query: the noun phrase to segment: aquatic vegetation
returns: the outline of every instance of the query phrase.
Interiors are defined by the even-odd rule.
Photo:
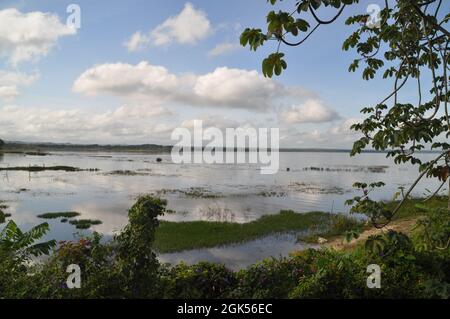
[[[76,227],[76,229],[88,229],[92,227],[90,226],[98,225],[102,224],[102,221],[98,220],[86,219],[76,219],[78,220],[72,219],[79,216],[81,215],[81,214],[77,212],[56,212],[52,213],[47,213],[36,216],[43,219],[56,219],[61,218],[60,222],[63,223],[68,223]]]
[[[78,220],[70,220],[69,222],[70,224],[75,226],[78,229],[89,229],[91,226],[98,225],[102,224],[102,221],[98,220],[86,219],[80,219]]]
[[[351,190],[347,190],[340,187],[334,186],[323,185],[323,186],[315,184],[310,183],[298,182],[291,182],[288,187],[292,190],[303,193],[312,194],[335,194],[342,195],[351,192]]]
[[[54,171],[76,172],[88,171],[91,172],[99,171],[99,169],[83,169],[75,167],[69,166],[15,166],[17,167],[11,166],[13,167],[0,167],[0,171],[24,171],[33,172]]]
[[[67,218],[73,218],[81,215],[80,213],[76,212],[51,212],[43,214],[37,216],[38,218],[47,219]]]
[[[365,224],[365,220],[360,220],[348,216],[338,214],[330,216],[329,220],[319,225],[313,225],[309,228],[309,232],[298,236],[298,241],[310,243],[318,243],[319,238],[331,239],[330,238],[343,235],[347,232],[353,231],[362,230]]]
[[[122,170],[117,170],[109,172],[103,174],[106,175],[113,175],[130,176],[145,176],[150,175],[149,173],[140,171]]]
[[[225,207],[217,206],[209,206],[205,209],[202,209],[201,212],[202,212],[202,216],[207,220],[218,221],[223,222],[225,221],[232,222],[235,220],[236,214],[229,209]]]
[[[20,194],[21,193],[29,192],[31,190],[26,188],[21,188],[19,189],[15,190],[17,191],[12,191],[12,193]]]
[[[185,190],[179,189],[162,189],[155,192],[155,196],[159,196],[167,194],[181,194],[187,197],[192,198],[196,198],[211,199],[224,197],[222,194],[216,193],[201,187],[192,187],[190,188]]]
[[[318,225],[323,223],[330,219],[332,215],[324,212],[298,213],[291,211],[282,211],[278,214],[264,216],[257,220],[252,222],[243,224],[227,222],[210,222],[204,221],[182,222],[172,222],[162,221],[160,226],[156,232],[156,237],[154,248],[159,252],[173,252],[197,248],[213,247],[222,245],[247,241],[278,233],[294,232],[307,230],[313,225]]]
[[[25,155],[32,156],[46,156],[50,155],[50,153],[35,151],[33,152],[24,152]]]
[[[382,165],[364,166],[356,166],[346,165],[342,167],[316,167],[312,166],[310,167],[305,167],[304,166],[303,171],[327,172],[357,172],[378,173],[386,173],[386,169],[390,168],[389,167],[389,166]]]
[[[129,223],[121,233],[106,243],[98,233],[76,241],[61,241],[52,253],[51,248],[55,246],[55,241],[36,244],[48,230],[48,223],[35,227],[30,232],[24,233],[13,223],[8,224],[8,231],[0,233],[0,298],[171,298],[184,299],[207,298],[432,298],[448,298],[449,278],[448,274],[449,250],[430,250],[434,245],[422,245],[427,233],[437,228],[439,234],[448,236],[448,215],[444,221],[436,216],[421,224],[421,235],[411,239],[404,235],[392,231],[380,237],[383,242],[376,251],[359,246],[347,251],[340,251],[324,249],[294,252],[287,258],[268,258],[240,271],[232,271],[221,265],[202,262],[192,265],[180,264],[172,266],[160,264],[153,249],[161,244],[151,244],[158,239],[158,227],[173,227],[175,223],[160,223],[158,217],[165,211],[166,201],[144,196],[129,210]],[[277,215],[265,217],[259,221],[259,227],[273,226],[286,231],[294,222],[300,228],[304,228],[312,222],[329,222],[334,224],[336,229],[344,230],[348,222],[335,215],[323,213],[297,214],[291,211],[283,211]],[[83,289],[68,289],[65,284],[67,277],[67,265],[77,263],[83,270]],[[383,285],[379,290],[366,287],[367,265],[372,263],[379,265],[383,270]],[[206,229],[205,236],[211,236],[214,231],[224,235],[224,228],[234,229],[237,225],[230,223],[210,223],[193,230],[200,234]],[[178,223],[174,239],[183,242],[190,223]],[[51,256],[40,261],[37,266],[24,262],[33,256],[43,255]],[[242,228],[256,235],[258,231],[254,222],[252,227],[243,225],[234,235],[245,233]],[[443,240],[439,237],[439,247]]]
[[[268,197],[286,197],[288,195],[287,192],[281,191],[262,191],[257,194],[257,196]]]

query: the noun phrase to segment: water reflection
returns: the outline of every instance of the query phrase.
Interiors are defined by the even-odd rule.
[[[67,165],[84,169],[97,168],[99,172],[49,172],[32,173],[15,171],[0,171],[0,199],[8,201],[10,207],[8,211],[22,227],[30,227],[41,221],[36,216],[45,212],[76,211],[82,214],[82,218],[100,219],[103,224],[92,228],[110,236],[122,228],[127,222],[127,211],[139,194],[159,194],[168,200],[168,208],[172,211],[161,218],[171,221],[187,221],[200,220],[213,221],[248,222],[267,214],[274,214],[283,209],[291,209],[298,212],[321,211],[347,212],[349,208],[344,205],[345,200],[353,196],[352,184],[357,181],[365,182],[384,181],[388,186],[374,194],[375,199],[389,200],[399,185],[409,186],[417,175],[417,169],[407,165],[395,166],[382,154],[366,154],[353,158],[343,153],[280,153],[280,171],[273,175],[261,175],[257,165],[241,164],[237,165],[223,164],[206,165],[200,164],[173,164],[169,155],[158,155],[111,153],[68,153],[60,152],[45,156],[26,156],[18,154],[0,155],[0,167],[37,165],[42,166]],[[74,231],[72,226],[51,220],[51,232],[47,237],[59,240],[72,239]],[[230,248],[202,250],[192,255],[220,260]],[[415,195],[421,195],[425,188],[432,189],[436,184],[429,178],[420,183]],[[297,244],[287,244],[286,252]],[[431,158],[434,154],[422,154],[424,158]],[[263,249],[259,256],[271,253]],[[236,264],[241,263],[236,251]],[[156,157],[162,158],[162,163],[157,163]],[[279,252],[284,251],[282,247],[276,246]],[[252,255],[248,251],[242,255]],[[187,254],[182,257],[189,259]],[[257,247],[249,245],[259,251]]]
[[[273,257],[276,258],[288,256],[292,251],[300,251],[309,248],[317,248],[319,245],[313,245],[297,242],[297,234],[283,234],[270,236],[260,239],[236,245],[232,245],[214,248],[200,249],[186,251],[178,253],[160,254],[158,257],[162,263],[176,264],[183,261],[188,264],[193,264],[200,261],[204,261],[225,264],[229,269],[238,270],[245,268],[254,263],[265,258]]]

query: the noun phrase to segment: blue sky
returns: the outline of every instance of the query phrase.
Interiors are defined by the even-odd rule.
[[[194,119],[202,119],[206,124],[221,128],[231,126],[280,127],[283,147],[349,147],[355,136],[347,128],[360,118],[359,111],[362,107],[372,105],[389,92],[390,84],[379,80],[367,82],[362,80],[359,73],[347,73],[348,66],[354,57],[354,53],[341,51],[342,42],[353,30],[343,24],[346,16],[356,13],[365,13],[369,0],[348,9],[336,23],[322,28],[300,48],[283,48],[289,66],[282,76],[273,80],[263,79],[260,72],[262,58],[276,49],[271,43],[255,53],[238,46],[239,33],[246,27],[264,27],[265,16],[272,7],[263,0],[194,1],[163,0],[94,1],[30,0],[26,1],[1,1],[0,13],[9,18],[10,24],[0,24],[0,40],[8,45],[0,45],[0,137],[9,140],[95,143],[170,143],[170,132],[176,127],[189,127]],[[73,2],[81,7],[81,28],[75,31],[66,30],[67,6]],[[30,36],[33,47],[16,39],[20,31]],[[129,43],[135,34],[142,40],[134,47]],[[284,1],[283,7],[289,8],[295,1]],[[234,86],[240,84],[252,92],[245,92]],[[17,55],[25,50],[29,55],[21,58]],[[370,4],[382,2],[370,0]]]

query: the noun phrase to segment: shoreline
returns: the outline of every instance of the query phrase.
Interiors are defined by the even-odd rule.
[[[338,246],[346,232],[358,228],[364,233],[373,231],[373,227],[365,222],[358,222],[352,215],[321,212],[297,213],[293,211],[282,211],[277,214],[264,216],[252,222],[242,224],[226,222],[208,222],[204,221],[182,222],[172,222],[162,221],[156,232],[154,247],[158,253],[172,253],[204,248],[211,248],[234,244],[243,243],[270,235],[297,232],[310,232],[308,236],[299,236],[298,241],[308,243],[318,243],[319,238],[326,239],[323,245],[329,247]],[[414,206],[424,200],[418,197],[407,201],[396,217],[390,223],[396,227],[405,223],[411,224],[424,214]],[[447,207],[447,196],[438,196],[427,202],[428,207]],[[394,206],[397,202],[387,202],[388,207]]]

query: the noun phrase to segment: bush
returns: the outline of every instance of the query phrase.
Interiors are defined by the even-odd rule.
[[[162,278],[165,288],[165,298],[190,299],[198,299],[202,298],[211,299],[227,298],[235,287],[237,282],[235,273],[227,269],[222,265],[206,263],[202,262],[192,266],[188,266],[183,263],[177,265],[167,270],[165,274]]]
[[[238,272],[234,272],[220,264],[200,263],[189,266],[183,263],[175,266],[160,265],[152,249],[155,230],[159,223],[157,218],[165,210],[166,201],[144,195],[129,211],[129,223],[120,234],[105,244],[100,235],[95,233],[90,237],[71,242],[61,242],[48,259],[35,265],[28,264],[29,256],[45,253],[52,242],[34,244],[49,229],[45,223],[24,233],[12,223],[0,233],[0,298],[175,298],[180,299],[255,298],[448,298],[450,294],[450,267],[449,252],[438,249],[444,242],[448,224],[443,223],[448,216],[431,214],[420,226],[413,241],[405,235],[392,231],[369,238],[364,245],[350,251],[318,250],[311,249],[293,254],[288,258],[264,260]],[[78,264],[82,271],[82,289],[67,289],[66,282],[68,274],[66,270],[69,264]],[[366,271],[369,264],[378,264],[381,269],[381,289],[368,289],[366,283],[368,275]],[[425,237],[425,231],[434,233],[434,237]],[[423,245],[431,238],[433,245]],[[342,227],[350,226],[344,223]]]

